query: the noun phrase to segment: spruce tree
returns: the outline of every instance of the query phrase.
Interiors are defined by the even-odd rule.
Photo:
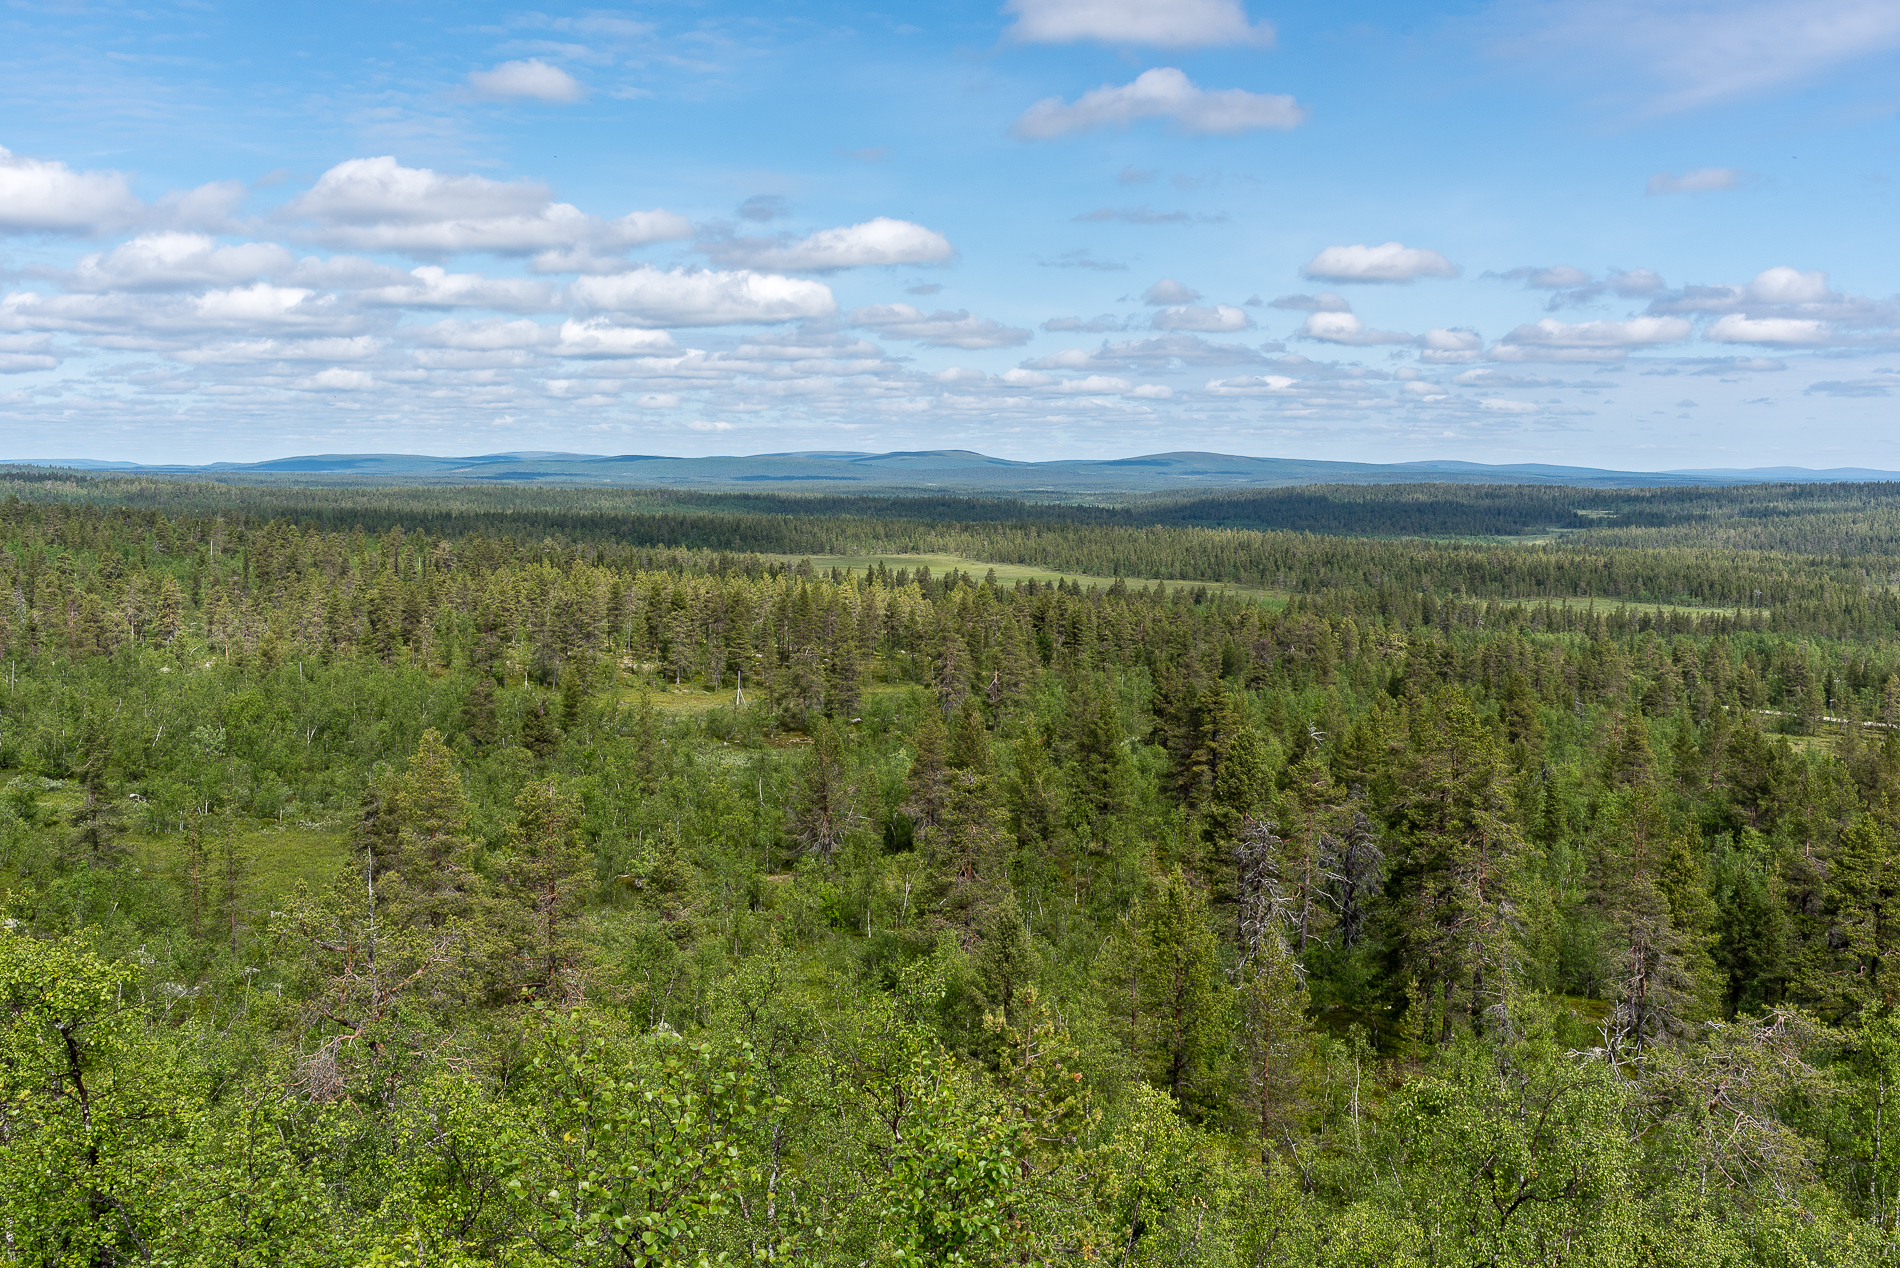
[[[514,800],[515,820],[509,832],[510,856],[507,869],[514,900],[514,918],[527,921],[528,936],[521,945],[522,983],[539,999],[572,1003],[581,997],[584,985],[580,973],[586,950],[577,925],[585,906],[589,884],[589,858],[579,832],[581,809],[575,798],[550,779],[536,779],[525,785]]]
[[[109,867],[123,862],[127,856],[121,815],[110,794],[109,779],[111,733],[104,719],[95,711],[89,711],[83,720],[78,738],[79,762],[74,773],[80,788],[80,800],[68,819],[72,830],[67,843],[68,855],[74,862],[93,867]]]

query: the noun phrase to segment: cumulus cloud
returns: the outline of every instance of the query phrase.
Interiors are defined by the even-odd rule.
[[[1124,319],[1108,314],[1103,314],[1087,320],[1076,317],[1053,318],[1042,323],[1042,329],[1054,333],[1101,333],[1125,330],[1128,326]]]
[[[899,303],[860,307],[852,311],[849,318],[851,325],[876,330],[881,336],[921,342],[926,346],[974,350],[1020,346],[1030,339],[1031,331],[1009,327],[990,319],[977,317],[964,310],[935,312],[927,315],[912,305]]]
[[[1023,363],[1030,369],[1111,370],[1128,368],[1155,371],[1184,366],[1209,366],[1253,364],[1264,360],[1258,350],[1240,345],[1210,342],[1194,334],[1182,332],[1120,342],[1104,341],[1097,350],[1067,349]]]
[[[1606,351],[1678,343],[1688,338],[1692,332],[1691,324],[1682,318],[1645,316],[1622,321],[1599,320],[1572,324],[1548,318],[1515,328],[1500,341],[1505,344],[1547,349]]]
[[[621,326],[597,318],[584,321],[567,320],[558,328],[558,341],[552,350],[559,356],[581,359],[612,358],[649,355],[674,348],[674,341],[665,331],[648,328]]]
[[[56,369],[61,359],[53,353],[51,338],[44,336],[0,335],[0,374],[28,373]]]
[[[192,189],[170,191],[160,197],[147,218],[152,224],[175,229],[223,232],[233,229],[232,215],[250,194],[242,181],[227,180],[209,183]]]
[[[137,223],[146,213],[145,205],[132,194],[126,176],[114,171],[75,172],[62,162],[35,159],[0,148],[0,233],[44,233],[91,235]]]
[[[1403,333],[1378,330],[1366,327],[1360,318],[1351,312],[1319,311],[1309,314],[1298,332],[1300,338],[1351,346],[1370,346],[1412,343],[1414,336]]]
[[[1211,394],[1219,396],[1260,396],[1284,394],[1295,387],[1297,381],[1291,377],[1279,375],[1263,375],[1209,380],[1204,389]]]
[[[561,252],[584,246],[596,251],[611,251],[691,236],[691,224],[683,217],[661,210],[634,212],[610,221],[584,213],[570,204],[552,202],[547,186],[531,181],[496,181],[473,175],[452,175],[400,165],[392,156],[348,160],[326,171],[311,189],[288,204],[287,213],[305,222],[305,235],[327,245],[358,250],[399,252],[427,258],[474,251],[516,256],[550,251],[549,263],[559,265]]]
[[[1685,341],[1694,332],[1690,322],[1679,317],[1642,316],[1623,321],[1591,321],[1571,324],[1548,318],[1512,329],[1490,349],[1490,359],[1503,362],[1613,363],[1625,360],[1629,349],[1660,346]]]
[[[799,271],[828,271],[863,266],[941,263],[956,254],[946,237],[916,223],[880,216],[858,225],[821,230],[798,242],[739,238],[713,239],[702,243],[700,249],[719,263],[730,266]]]
[[[1250,24],[1244,8],[1237,0],[1009,0],[1004,11],[1017,16],[1005,37],[1023,43],[1071,43],[1087,41],[1175,48],[1238,45],[1268,46],[1274,41],[1274,29],[1267,23]]]
[[[1143,302],[1150,305],[1179,305],[1195,303],[1202,298],[1200,292],[1172,278],[1163,278],[1150,286],[1143,294]]]
[[[1652,270],[1639,268],[1628,270],[1613,270],[1609,276],[1608,283],[1618,296],[1624,298],[1635,298],[1651,296],[1666,289],[1662,277]]]
[[[295,263],[290,252],[275,244],[254,242],[222,247],[207,235],[170,231],[145,233],[106,252],[86,255],[62,281],[73,291],[164,291],[223,286],[255,280],[262,275],[289,269]]]
[[[1182,133],[1228,135],[1259,129],[1289,130],[1304,121],[1307,113],[1291,96],[1253,93],[1240,89],[1202,90],[1177,68],[1158,68],[1145,71],[1128,85],[1105,85],[1084,94],[1072,104],[1054,96],[1034,103],[1012,126],[1012,134],[1023,140],[1049,140],[1092,128],[1125,127],[1145,119],[1169,119]]]
[[[1460,270],[1436,250],[1411,248],[1395,241],[1376,246],[1360,244],[1328,247],[1317,254],[1301,271],[1305,277],[1323,281],[1407,284],[1421,277],[1456,277]]]
[[[1644,194],[1651,196],[1683,193],[1728,191],[1739,188],[1744,183],[1744,173],[1734,168],[1697,168],[1679,174],[1657,173],[1648,178]]]
[[[821,282],[750,271],[662,270],[644,266],[619,275],[579,278],[569,285],[568,298],[580,309],[616,314],[632,324],[656,327],[764,324],[831,316],[838,308],[831,290]]]
[[[1202,306],[1189,304],[1165,308],[1154,314],[1150,324],[1152,329],[1167,331],[1187,331],[1203,333],[1234,333],[1253,328],[1254,321],[1242,308],[1229,305]]]
[[[1316,295],[1294,294],[1279,297],[1270,302],[1270,306],[1277,309],[1311,312],[1351,312],[1351,304],[1335,292],[1321,292]]]
[[[522,312],[551,310],[559,300],[559,289],[550,282],[520,278],[493,278],[477,273],[450,273],[438,266],[422,266],[410,271],[401,281],[357,292],[361,302],[377,306],[438,309],[467,308]]]
[[[1776,345],[1810,345],[1828,343],[1834,334],[1828,323],[1821,320],[1783,317],[1750,318],[1734,312],[1719,319],[1705,331],[1705,338],[1713,342]]]
[[[1479,407],[1484,411],[1519,415],[1537,413],[1542,408],[1535,403],[1505,398],[1484,398],[1479,401]]]
[[[1418,337],[1421,360],[1437,364],[1461,364],[1475,360],[1481,354],[1483,342],[1477,332],[1462,328],[1436,328],[1427,331]]]
[[[1793,304],[1822,302],[1832,298],[1826,272],[1803,272],[1787,266],[1779,266],[1762,271],[1747,287],[1749,297],[1766,303]]]
[[[490,70],[471,72],[468,76],[469,88],[479,97],[489,100],[534,100],[567,105],[580,100],[586,94],[583,86],[565,71],[538,58],[502,62]]]
[[[331,337],[242,339],[214,341],[177,350],[171,354],[176,360],[195,365],[247,365],[276,362],[342,362],[363,361],[380,355],[386,341],[374,336],[360,335]]]

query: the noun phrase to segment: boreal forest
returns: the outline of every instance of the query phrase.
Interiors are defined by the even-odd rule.
[[[339,489],[89,477],[20,468],[0,477],[0,1262],[39,1266],[890,1265],[1874,1265],[1900,1251],[1900,488],[1880,484],[1619,490],[1427,485],[1276,490],[1094,507],[979,500],[507,487]]]

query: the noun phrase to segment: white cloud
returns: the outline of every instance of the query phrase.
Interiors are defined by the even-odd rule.
[[[271,243],[249,243],[220,247],[207,235],[172,231],[145,233],[104,253],[94,253],[83,257],[65,281],[70,289],[82,291],[162,291],[234,284],[290,268],[294,261],[289,251]]]
[[[1315,295],[1296,294],[1279,297],[1270,302],[1269,306],[1278,309],[1312,312],[1351,312],[1351,304],[1335,292],[1321,292]]]
[[[1193,304],[1201,298],[1200,292],[1171,278],[1164,278],[1151,285],[1143,294],[1143,302],[1150,305],[1178,305]]]
[[[583,86],[565,71],[538,58],[503,62],[490,70],[471,72],[468,76],[469,86],[477,96],[490,100],[528,99],[563,104],[576,102],[586,94]]]
[[[1828,323],[1818,320],[1794,318],[1749,318],[1739,314],[1730,314],[1717,320],[1705,333],[1705,338],[1715,342],[1781,345],[1804,345],[1826,343],[1833,337]]]
[[[424,346],[471,350],[489,350],[540,347],[559,342],[561,336],[559,328],[524,318],[514,320],[490,318],[471,321],[445,320],[425,326],[408,328],[404,331],[414,342]]]
[[[1361,244],[1328,247],[1318,253],[1301,271],[1310,279],[1343,282],[1395,283],[1407,284],[1420,277],[1456,277],[1460,270],[1436,250],[1411,248],[1395,241],[1376,246]]]
[[[1653,295],[1666,288],[1662,277],[1652,270],[1639,268],[1628,270],[1617,270],[1610,274],[1608,283],[1618,296],[1624,298],[1635,298]]]
[[[231,214],[249,197],[249,190],[242,181],[226,179],[187,190],[169,192],[161,196],[153,208],[152,220],[168,228],[222,232],[232,229]]]
[[[1300,336],[1308,339],[1350,346],[1368,346],[1411,343],[1415,337],[1404,333],[1377,330],[1366,327],[1358,316],[1349,312],[1321,312],[1310,313],[1299,330]]]
[[[0,233],[49,233],[89,235],[137,223],[147,210],[132,193],[125,175],[112,171],[75,172],[61,162],[32,159],[0,147]]]
[[[292,386],[301,390],[318,391],[361,391],[373,388],[375,384],[373,376],[365,371],[331,367],[295,381]]]
[[[1420,335],[1417,341],[1422,350],[1420,356],[1426,362],[1437,364],[1460,364],[1475,360],[1482,351],[1482,338],[1474,331],[1461,328],[1434,328]]]
[[[1167,385],[1142,384],[1135,387],[1130,394],[1135,398],[1160,400],[1171,399],[1174,395],[1174,390]]]
[[[675,347],[673,339],[665,331],[647,328],[617,326],[600,319],[578,321],[570,319],[559,327],[559,343],[553,350],[560,356],[575,358],[612,358],[649,355]]]
[[[635,403],[639,409],[667,409],[674,408],[680,405],[681,399],[677,394],[665,393],[650,393],[640,396]]]
[[[1012,126],[1012,133],[1024,140],[1047,140],[1094,128],[1129,125],[1142,119],[1171,118],[1180,132],[1228,135],[1256,129],[1292,129],[1305,120],[1307,112],[1291,96],[1253,93],[1238,89],[1202,90],[1177,68],[1156,68],[1144,72],[1128,85],[1107,85],[1087,92],[1071,104],[1055,96],[1034,103]]]
[[[832,291],[821,282],[750,271],[660,270],[645,266],[616,276],[583,277],[568,285],[569,298],[581,309],[620,314],[634,324],[653,326],[702,326],[773,323],[830,316],[838,310]]]
[[[1484,398],[1479,401],[1479,407],[1485,411],[1520,415],[1536,413],[1542,408],[1535,403],[1503,398]]]
[[[1529,267],[1515,268],[1499,275],[1506,280],[1521,280],[1526,287],[1540,289],[1571,289],[1592,285],[1593,279],[1589,272],[1572,265],[1557,265],[1546,267]]]
[[[1786,265],[1763,270],[1747,287],[1750,298],[1766,303],[1812,303],[1825,302],[1831,298],[1827,273],[1818,271],[1802,272]]]
[[[1274,31],[1268,23],[1250,24],[1243,6],[1235,0],[1009,0],[1004,9],[1018,18],[1005,37],[1024,43],[1069,43],[1085,41],[1181,48],[1236,44],[1262,46],[1273,43]]]
[[[1058,381],[1055,376],[1048,374],[1021,368],[1011,368],[998,377],[1000,382],[1010,386],[1021,387],[1043,387],[1051,385]]]
[[[713,421],[699,420],[687,424],[691,429],[703,432],[722,432],[734,430],[736,425],[726,421]]]
[[[880,216],[858,225],[822,230],[798,242],[787,243],[764,239],[714,239],[700,247],[722,265],[798,271],[823,271],[866,266],[940,263],[956,254],[946,237],[919,224]]]
[[[1589,349],[1622,349],[1676,343],[1687,339],[1693,331],[1690,323],[1683,318],[1645,316],[1622,321],[1601,320],[1572,324],[1547,318],[1533,324],[1518,326],[1503,338],[1504,343],[1548,348]]]
[[[1203,306],[1185,305],[1166,308],[1155,313],[1150,324],[1153,329],[1167,331],[1189,331],[1203,333],[1234,333],[1253,328],[1254,322],[1244,309],[1230,305]]]
[[[1134,387],[1128,380],[1113,376],[1091,375],[1081,379],[1063,380],[1056,385],[1056,390],[1063,393],[1099,395],[1108,394],[1123,394],[1131,391]]]
[[[1530,57],[1563,74],[1588,75],[1593,92],[1601,94],[1605,69],[1645,80],[1643,114],[1668,114],[1767,93],[1822,76],[1838,66],[1900,48],[1900,7],[1887,0],[1737,0],[1720,4],[1704,0],[1601,0],[1587,5],[1558,0],[1532,0],[1497,9],[1509,22],[1514,34],[1497,42],[1495,50],[1509,57]]]
[[[1296,385],[1296,379],[1278,374],[1209,380],[1205,388],[1210,394],[1222,396],[1284,395]]]
[[[418,308],[475,308],[508,311],[544,311],[553,308],[559,299],[559,289],[551,283],[526,278],[492,278],[476,273],[450,273],[437,266],[421,266],[411,270],[403,281],[359,291],[361,301],[378,306]]]
[[[691,225],[684,218],[664,211],[635,212],[611,221],[590,215],[569,204],[552,202],[545,185],[529,181],[495,181],[479,176],[442,174],[431,169],[402,167],[392,156],[347,160],[324,173],[314,186],[287,206],[290,214],[310,221],[308,237],[346,249],[400,252],[427,257],[474,251],[516,255],[560,250],[585,244],[597,250],[615,250],[691,236]]]
[[[198,365],[245,365],[273,362],[316,362],[361,361],[377,356],[384,346],[384,340],[372,336],[234,340],[188,347],[171,353],[175,360]]]
[[[861,307],[851,312],[851,325],[875,329],[885,337],[919,341],[928,346],[973,350],[1019,346],[1028,342],[1031,331],[1005,326],[991,319],[979,318],[964,310],[936,312],[928,315],[911,305],[899,303]]]
[[[1651,196],[1683,193],[1727,191],[1739,188],[1744,181],[1744,174],[1736,168],[1697,168],[1680,174],[1658,173],[1651,176],[1646,183],[1645,194]]]
[[[51,338],[44,336],[0,335],[0,373],[9,374],[53,370],[60,364],[60,357],[53,353]]]

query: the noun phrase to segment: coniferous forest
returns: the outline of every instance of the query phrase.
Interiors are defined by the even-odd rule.
[[[528,489],[255,488],[9,472],[0,513],[0,1262],[36,1265],[1379,1265],[1847,1265],[1892,1263],[1900,1241],[1900,490],[1877,485],[1631,490],[1425,486],[1282,490],[1100,508],[966,500]]]

